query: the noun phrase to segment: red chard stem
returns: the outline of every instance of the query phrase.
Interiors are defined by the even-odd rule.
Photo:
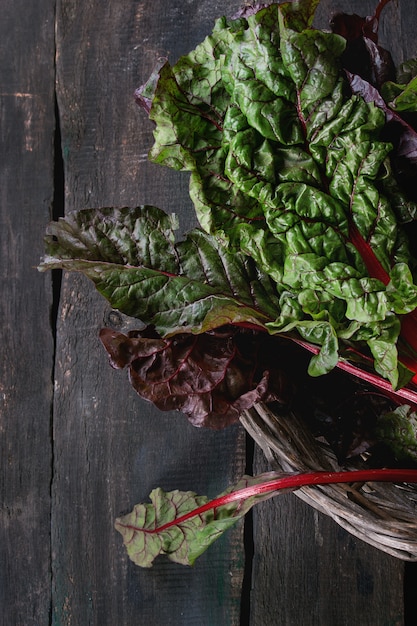
[[[263,482],[228,493],[192,510],[185,514],[166,523],[159,527],[150,529],[138,528],[129,525],[129,528],[149,534],[156,534],[178,525],[194,517],[228,504],[252,497],[285,489],[296,489],[306,486],[345,483],[386,482],[394,482],[417,483],[417,470],[403,469],[368,469],[364,470],[333,472],[316,472],[290,475]]]

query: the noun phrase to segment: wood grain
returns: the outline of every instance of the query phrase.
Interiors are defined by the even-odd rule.
[[[65,276],[58,324],[55,408],[54,412],[55,454],[53,494],[53,593],[54,619],[57,624],[138,625],[182,624],[186,625],[239,624],[243,559],[242,524],[209,552],[191,570],[160,559],[150,571],[142,571],[129,562],[119,534],[112,528],[115,518],[146,498],[153,487],[189,489],[214,496],[243,473],[245,460],[244,435],[239,427],[218,433],[196,430],[179,414],[162,414],[137,397],[128,384],[126,373],[112,371],[97,338],[100,327],[107,325],[121,329],[130,321],[111,311],[86,280]],[[158,57],[166,54],[173,60],[190,49],[210,31],[220,3],[202,2],[130,2],[107,3],[81,0],[76,2],[61,1],[58,6],[57,78],[66,192],[66,212],[90,206],[153,204],[177,213],[185,231],[193,220],[188,197],[188,177],[148,164],[146,154],[152,143],[152,126],[134,102],[133,91],[148,77]]]
[[[0,23],[0,192],[1,196],[0,211],[0,341],[2,357],[0,363],[0,623],[6,625],[42,625],[48,623],[50,608],[50,501],[51,457],[50,424],[52,393],[53,341],[50,318],[52,298],[51,277],[39,275],[35,268],[43,251],[43,231],[49,218],[53,195],[54,79],[54,8],[52,0],[41,0],[31,7],[21,0],[4,0]]]
[[[255,552],[253,571],[254,584],[251,600],[251,626],[297,625],[320,626],[324,624],[377,626],[385,624],[400,626],[404,623],[403,594],[403,576],[404,566],[401,561],[387,555],[356,539],[331,520],[300,501],[292,493],[258,505],[254,514]],[[263,458],[258,456],[257,471],[265,471],[267,467]]]

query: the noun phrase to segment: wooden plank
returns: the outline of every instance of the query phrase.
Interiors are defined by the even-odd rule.
[[[331,520],[299,500],[292,493],[258,505],[254,514],[255,554],[253,568],[254,585],[251,600],[251,626],[299,625],[318,626],[325,624],[373,626],[384,624],[402,625],[404,621],[403,592],[403,563],[356,539]],[[257,471],[265,471],[267,467],[263,459],[258,457]]]
[[[251,596],[251,626],[274,626],[278,624],[285,626],[336,624],[340,626],[355,624],[374,626],[382,624],[402,625],[405,619],[403,594],[404,576],[404,564],[352,537],[323,515],[316,512],[291,494],[259,505],[254,514],[254,528],[255,548],[253,566],[253,590]],[[381,45],[387,42],[397,63],[416,55],[415,25],[417,21],[416,5],[413,1],[403,0],[386,6],[381,25]],[[317,26],[326,27],[328,16],[341,11],[362,15],[373,13],[377,3],[373,1],[353,0],[322,0],[317,15]],[[261,452],[257,451],[255,461],[256,471],[265,471],[266,465]],[[407,566],[410,580],[415,580],[415,567]],[[415,614],[408,612],[408,623],[415,623]]]
[[[103,325],[125,328],[126,320],[110,310],[87,281],[68,275],[64,279],[58,325],[54,433],[55,457],[53,495],[53,618],[55,624],[142,625],[149,624],[214,625],[239,623],[243,554],[241,525],[205,555],[192,570],[161,560],[149,571],[140,570],[129,562],[113,524],[115,517],[129,510],[137,502],[145,500],[153,487],[189,489],[214,496],[243,472],[245,457],[243,431],[238,427],[217,434],[192,428],[181,415],[161,414],[137,398],[123,373],[111,370],[96,335]],[[207,1],[142,3],[125,0],[117,3],[104,3],[97,0],[61,0],[58,4],[57,52],[58,94],[65,168],[66,212],[88,206],[154,204],[179,214],[184,231],[192,220],[188,195],[188,177],[148,164],[145,156],[151,144],[152,127],[133,102],[133,90],[148,77],[158,56],[167,54],[173,59],[192,48],[210,30],[215,16],[221,13],[221,4]]]
[[[0,485],[0,623],[5,625],[30,625],[45,626],[49,623],[50,601],[50,498],[51,464],[50,420],[52,397],[53,340],[50,320],[52,299],[51,276],[40,275],[35,269],[43,251],[43,234],[53,200],[54,74],[54,1],[40,0],[32,5],[20,0],[5,0],[2,4],[2,16],[0,22],[0,194],[0,292],[0,341],[2,357],[0,364],[0,447],[1,470]]]

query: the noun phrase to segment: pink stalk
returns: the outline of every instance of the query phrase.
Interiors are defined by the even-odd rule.
[[[290,475],[270,480],[234,491],[219,497],[183,515],[168,522],[157,528],[151,529],[138,528],[133,525],[126,525],[126,527],[136,531],[152,534],[156,534],[178,525],[196,516],[230,503],[247,499],[251,497],[284,489],[296,489],[304,486],[343,483],[372,482],[396,482],[417,483],[417,470],[403,469],[368,469],[364,470],[333,472],[316,472]]]
[[[376,278],[386,285],[390,282],[390,277],[377,258],[372,248],[359,232],[353,221],[350,226],[349,237],[351,241],[360,254],[367,268],[368,272],[371,277]],[[417,359],[415,358],[417,353],[417,310],[411,312],[401,316],[401,338],[408,344],[412,357],[400,354],[399,358],[402,363],[417,375]],[[417,383],[417,376],[414,376],[412,381]]]
[[[380,0],[380,1],[376,9],[374,17],[378,21],[380,20],[380,16],[382,11],[386,4],[387,4],[392,0]]]
[[[362,369],[347,361],[340,359],[337,364],[336,367],[357,378],[381,390],[386,395],[392,398],[398,402],[400,400],[413,406],[417,406],[417,392],[405,387],[397,390],[393,390],[391,383],[377,375]],[[318,347],[303,340],[295,337],[290,337],[291,340],[305,349],[314,354],[318,354],[320,350]]]

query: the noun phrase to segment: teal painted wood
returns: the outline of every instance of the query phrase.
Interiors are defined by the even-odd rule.
[[[43,251],[43,234],[53,200],[54,76],[54,1],[40,0],[32,5],[19,0],[5,0],[2,4],[0,24],[0,291],[0,554],[0,625],[45,625],[49,623],[50,599],[50,491],[52,455],[50,437],[50,425],[52,394],[53,342],[50,318],[52,299],[52,276],[41,276],[35,268]]]

